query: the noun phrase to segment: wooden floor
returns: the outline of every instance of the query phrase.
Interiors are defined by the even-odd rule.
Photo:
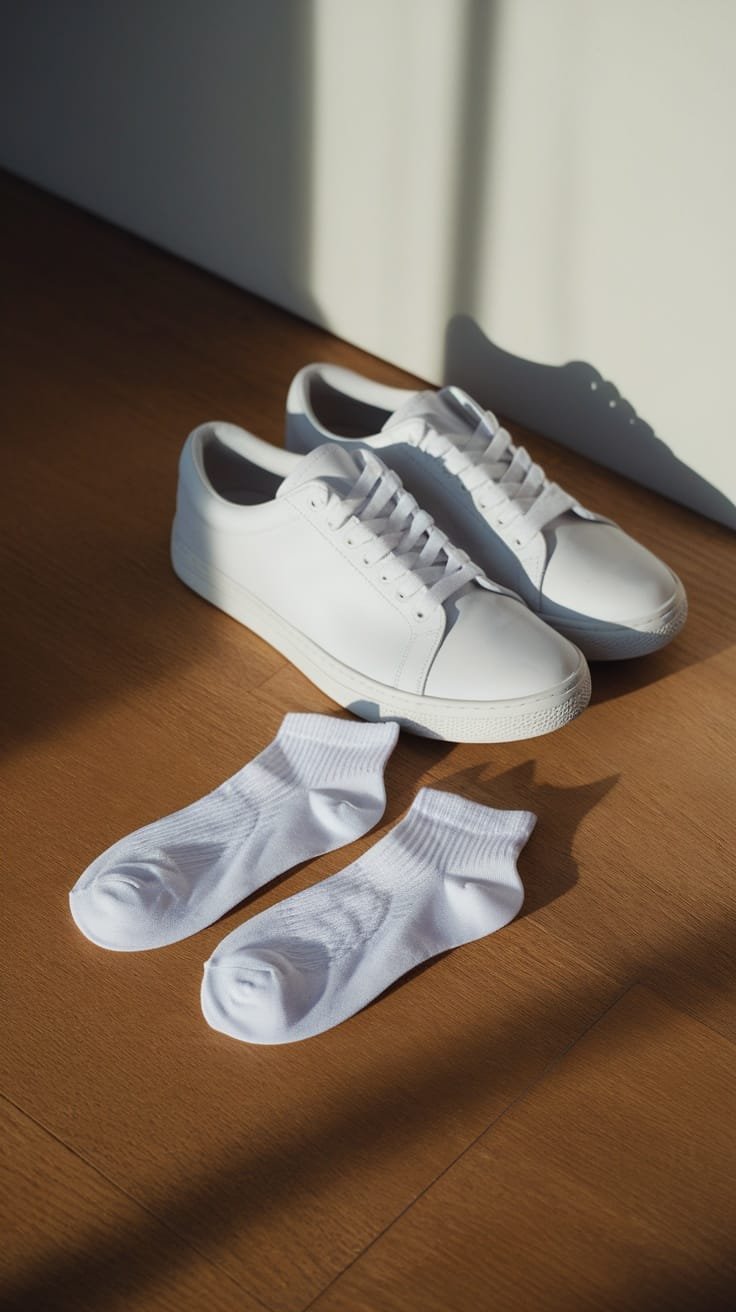
[[[734,897],[734,545],[728,532],[537,437],[527,443],[559,481],[631,530],[681,573],[691,597],[691,619],[679,641],[649,660],[593,668],[593,704],[572,726],[543,738],[501,746],[450,746],[403,735],[388,769],[389,805],[380,834],[402,814],[423,782],[498,806],[532,808],[540,821],[520,863],[528,897],[523,914],[500,934],[437,959],[335,1031],[295,1046],[252,1048],[210,1031],[201,1018],[198,995],[202,964],[225,933],[247,916],[341,868],[373,839],[300,867],[200,935],[158,952],[120,955],[97,950],[74,929],[66,893],[86,864],[114,839],[210,790],[268,743],[285,711],[336,709],[275,651],[185,589],[170,572],[167,550],[179,447],[189,428],[207,418],[231,418],[278,443],[287,383],[306,360],[331,359],[400,383],[406,376],[313,328],[7,177],[0,185],[4,221],[2,609],[6,641],[2,704],[3,1025],[0,1080],[4,1181],[0,1189],[4,1309],[212,1312],[497,1312],[727,1308],[736,1300]]]

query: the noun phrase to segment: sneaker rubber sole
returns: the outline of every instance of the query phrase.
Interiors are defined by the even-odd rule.
[[[560,684],[532,697],[488,702],[449,700],[405,692],[382,684],[340,662],[235,581],[198,558],[176,535],[172,536],[171,555],[174,572],[193,591],[261,637],[292,662],[304,675],[337,703],[367,721],[394,719],[405,729],[419,735],[454,742],[503,742],[536,737],[563,727],[583,711],[589,702],[591,689],[589,669],[581,654],[578,669]]]

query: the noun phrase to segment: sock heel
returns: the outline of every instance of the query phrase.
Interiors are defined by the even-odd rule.
[[[524,901],[523,887],[516,871],[511,878],[500,881],[496,878],[471,874],[446,874],[443,879],[446,901],[457,930],[459,942],[472,941],[504,926],[516,917]]]
[[[305,800],[309,811],[310,823],[324,833],[326,841],[333,847],[337,841],[342,845],[360,837],[375,825],[382,815],[385,808],[385,793],[379,794],[361,789],[327,787],[308,789]]]

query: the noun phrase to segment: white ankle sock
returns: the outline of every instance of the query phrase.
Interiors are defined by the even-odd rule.
[[[367,832],[382,816],[385,806],[383,767],[399,736],[396,722],[374,724],[346,721],[315,714],[286,714],[274,741],[244,768],[210,794],[186,808],[142,828],[110,847],[87,868],[70,893],[71,914],[81,931],[97,945],[114,950],[142,950],[171,944],[209,925],[259,887],[300,862],[342,846]]]
[[[304,1039],[326,1030],[354,1014],[415,965],[443,951],[491,933],[513,919],[523,903],[523,889],[515,862],[537,819],[531,812],[499,811],[450,794],[422,788],[405,818],[367,853],[338,874],[250,919],[227,936],[206,964],[201,997],[204,1016],[212,1027],[246,1042],[272,1044]]]

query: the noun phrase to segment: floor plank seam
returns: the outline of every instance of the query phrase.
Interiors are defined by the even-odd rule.
[[[659,983],[649,981],[641,978],[638,983],[649,992],[655,995],[680,1016],[702,1027],[715,1037],[727,1043],[732,1046],[736,1046],[736,1034],[731,1035],[716,1027],[707,1020],[696,1014],[687,1007],[683,1007],[679,1001],[675,1001]]]
[[[641,985],[641,981],[637,978],[632,978],[627,981],[621,992],[594,1017],[573,1040],[569,1043],[557,1054],[549,1059],[539,1077],[521,1094],[492,1122],[490,1128],[506,1115],[507,1111],[513,1106],[524,1100],[532,1090],[546,1078],[562,1061],[583,1038],[601,1022],[628,994],[633,989]]]
[[[714,1035],[723,1039],[731,1044],[736,1045],[736,1033],[730,1034],[714,1025],[693,1010],[672,999],[661,984],[650,981],[646,973],[653,962],[639,963],[639,970],[644,969],[644,974],[638,973],[633,982],[654,993],[680,1014],[704,1026]],[[597,963],[586,950],[578,944],[570,941],[531,916],[530,920],[540,932],[575,954],[578,959],[587,964],[600,975],[608,975],[608,968]],[[666,955],[655,948],[650,948],[656,958],[666,961]],[[617,973],[610,973],[609,978],[615,983],[624,983],[619,978]],[[632,977],[627,977],[627,982],[631,981]]]
[[[127,1199],[165,1229],[201,1260],[207,1263],[213,1270],[229,1281],[238,1292],[246,1294],[261,1306],[265,1312],[276,1312],[273,1307],[267,1304],[250,1289],[237,1280],[224,1268],[196,1246],[188,1236],[182,1234],[165,1219],[160,1216],[146,1203],[121,1185],[94,1163],[28,1112],[5,1093],[0,1092],[0,1096],[21,1115],[74,1157],[123,1197]]]
[[[483,1137],[491,1131],[515,1108],[522,1103],[548,1076],[583,1038],[613,1009],[617,1006],[629,992],[639,984],[639,980],[631,980],[620,993],[595,1016],[570,1043],[546,1063],[542,1071],[514,1098],[426,1185],[391,1220],[361,1251],[306,1304],[301,1307],[297,1312],[307,1312],[340,1280],[441,1180],[472,1150]]]

